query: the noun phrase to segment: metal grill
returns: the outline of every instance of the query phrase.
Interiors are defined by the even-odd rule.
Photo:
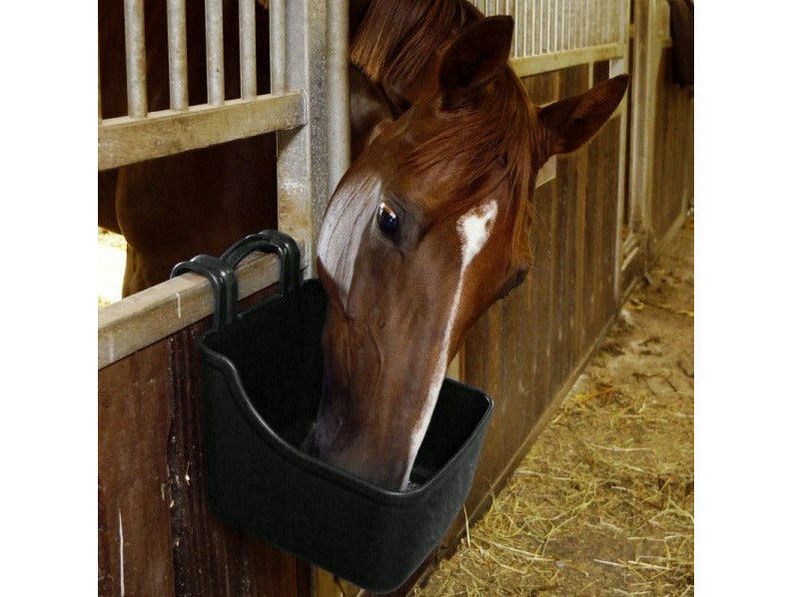
[[[628,16],[628,0],[471,0],[476,7],[488,16],[507,14],[515,18],[515,28],[512,49],[512,65],[521,77],[589,62],[618,58],[625,53]]]
[[[103,119],[100,112],[98,125],[99,171],[266,133],[278,132],[278,176],[280,228],[306,242],[308,252],[319,221],[318,213],[349,163],[348,34],[348,0],[269,0],[270,93],[258,95],[255,18],[256,0],[237,0],[241,97],[225,100],[223,12],[236,4],[219,0],[204,0],[207,103],[189,106],[186,12],[186,0],[167,0],[167,30],[169,109],[149,112],[147,101],[147,69],[144,0],[124,0],[124,20],[128,111],[125,116]]]

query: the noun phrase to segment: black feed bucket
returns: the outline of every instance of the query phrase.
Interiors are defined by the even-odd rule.
[[[221,520],[369,590],[384,593],[402,585],[432,551],[454,520],[470,487],[493,403],[483,392],[446,378],[411,474],[411,491],[390,492],[309,456],[298,449],[315,418],[321,394],[322,362],[321,337],[327,300],[318,279],[300,282],[299,252],[293,240],[279,232],[267,231],[241,240],[219,259],[203,255],[177,265],[171,275],[192,271],[208,276],[214,287],[216,305],[214,325],[199,341],[203,390],[203,430],[207,488],[211,510]],[[259,303],[237,315],[237,282],[233,268],[248,254],[256,250],[278,253],[281,260],[280,293]]]

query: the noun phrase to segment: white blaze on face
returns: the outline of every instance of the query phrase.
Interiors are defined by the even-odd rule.
[[[319,234],[317,251],[320,264],[328,275],[335,283],[341,304],[346,305],[352,282],[357,254],[366,228],[373,218],[373,213],[362,205],[356,205],[380,193],[381,181],[368,178],[356,189],[343,189],[344,196],[334,197],[327,210]]]
[[[412,431],[409,448],[409,465],[404,482],[406,486],[418,450],[427,429],[444,377],[448,362],[452,329],[457,315],[466,271],[472,261],[485,245],[491,232],[497,213],[497,204],[496,199],[467,211],[457,222],[457,230],[461,245],[461,260],[456,289],[448,314],[442,343],[428,395],[417,423]]]

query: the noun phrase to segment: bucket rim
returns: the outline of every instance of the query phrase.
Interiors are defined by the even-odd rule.
[[[367,480],[304,453],[283,439],[265,420],[257,410],[249,397],[236,366],[229,357],[207,346],[205,339],[214,331],[208,331],[201,337],[199,344],[201,353],[207,358],[207,364],[222,374],[230,388],[234,400],[243,417],[261,439],[272,446],[279,456],[309,473],[384,505],[407,507],[432,494],[434,489],[454,474],[465,452],[481,437],[494,409],[494,402],[485,392],[468,384],[446,377],[442,385],[458,386],[473,397],[485,402],[485,408],[478,422],[450,459],[421,486],[407,491],[398,491],[385,489]]]

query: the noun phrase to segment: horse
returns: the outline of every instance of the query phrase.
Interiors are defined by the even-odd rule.
[[[324,358],[323,392],[316,420],[302,446],[307,453],[388,490],[406,491],[413,463],[428,426],[447,367],[470,327],[489,306],[523,282],[531,264],[530,238],[532,193],[537,172],[551,156],[576,150],[596,134],[618,106],[627,88],[626,74],[601,83],[586,92],[542,107],[534,106],[508,63],[514,20],[506,16],[483,18],[478,14],[455,35],[434,29],[433,22],[397,22],[386,1],[372,0],[361,22],[382,32],[374,47],[352,45],[352,58],[383,88],[392,105],[402,112],[396,120],[381,122],[372,139],[342,178],[328,204],[318,238],[317,271],[329,301],[322,339]],[[439,11],[464,4],[463,0],[416,2]],[[413,76],[405,76],[405,64],[412,64]],[[389,63],[401,56],[401,66]]]
[[[219,254],[237,239],[261,229],[277,227],[275,137],[268,134],[134,164],[98,174],[99,226],[124,235],[127,242],[127,258],[122,295],[127,296],[167,279],[173,264],[198,253]],[[122,2],[105,0],[99,3],[101,108],[104,119],[126,115],[125,67]],[[352,155],[356,156],[367,144],[375,127],[384,120],[391,120],[395,114],[381,88],[368,79],[361,69],[351,66],[350,73]],[[145,3],[148,103],[150,110],[163,110],[169,107],[168,71],[165,0]],[[203,103],[207,97],[204,60],[204,9],[202,1],[186,2],[186,15],[189,101],[191,105]],[[225,95],[228,100],[240,96],[238,67],[237,1],[224,0]],[[268,2],[259,0],[256,5],[257,69],[258,95],[269,91]],[[355,0],[349,5],[352,35],[356,34],[369,0]]]

